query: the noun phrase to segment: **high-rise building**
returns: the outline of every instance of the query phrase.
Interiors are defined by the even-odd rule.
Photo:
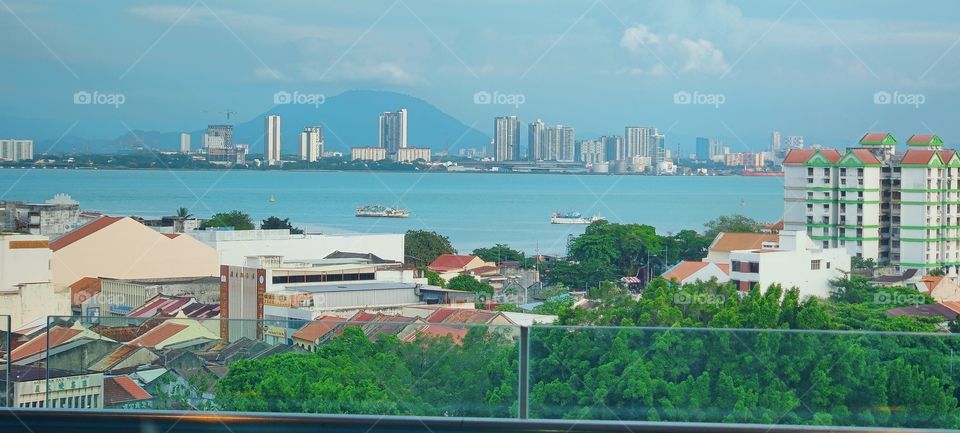
[[[699,161],[717,161],[722,160],[724,154],[727,153],[724,149],[722,141],[718,138],[697,137],[696,142],[696,159]]]
[[[14,161],[33,160],[33,140],[0,139],[0,160],[9,161]]]
[[[264,136],[265,144],[265,158],[268,165],[278,165],[281,161],[281,120],[279,115],[269,115],[265,117],[265,132]]]
[[[321,126],[308,126],[301,132],[299,137],[300,145],[300,161],[315,162],[320,159],[324,148],[324,142],[322,130]]]
[[[795,136],[789,136],[785,137],[783,145],[784,144],[787,149],[800,149],[804,148],[804,137],[799,135]]]
[[[395,154],[398,149],[407,147],[407,109],[400,109],[395,112],[385,112],[380,115],[379,126],[379,147],[386,148],[388,154]]]
[[[600,141],[604,148],[605,156],[605,160],[610,161],[617,161],[625,159],[624,148],[624,141],[622,136],[601,136]]]
[[[180,153],[185,154],[190,153],[191,147],[191,137],[189,133],[180,133]]]
[[[496,161],[510,161],[518,159],[519,155],[520,132],[518,120],[516,116],[508,116],[506,117],[496,117],[493,142],[493,156]]]
[[[832,149],[791,149],[784,159],[784,230],[805,230],[819,245],[845,247],[849,254],[895,267],[902,272],[913,268],[924,272],[940,268],[949,276],[957,276],[960,260],[960,208],[954,204],[960,200],[956,187],[960,181],[960,158],[955,151],[942,149],[943,141],[934,134],[916,134],[907,141],[908,150],[900,155],[895,152],[897,141],[890,133],[866,133],[855,147],[848,147],[844,154]]]
[[[593,164],[606,161],[606,150],[603,142],[599,140],[584,140],[579,143],[578,161],[587,164]]]
[[[573,127],[566,127],[559,124],[553,127],[546,128],[544,136],[544,152],[543,159],[547,160],[565,162],[573,162],[576,156],[575,151],[575,139]]]
[[[545,124],[539,119],[538,119],[528,125],[528,146],[527,159],[531,161],[539,161],[544,160],[544,138]]]
[[[655,163],[662,159],[664,136],[658,133],[657,128],[651,127],[629,126],[625,127],[624,148],[625,152],[624,157],[629,158],[636,156],[649,157]]]
[[[779,131],[773,131],[771,136],[770,149],[773,152],[778,152],[781,148],[781,135]]]
[[[204,138],[204,147],[209,148],[211,144],[223,147],[233,148],[233,125],[209,125]]]

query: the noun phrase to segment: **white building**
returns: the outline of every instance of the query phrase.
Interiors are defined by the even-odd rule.
[[[390,154],[395,154],[398,149],[407,147],[407,109],[400,109],[395,112],[385,112],[380,115],[379,122],[379,147],[384,148]]]
[[[774,152],[778,152],[782,146],[781,133],[778,131],[773,131],[771,135],[770,151]]]
[[[519,122],[516,116],[495,117],[495,124],[493,142],[493,156],[496,161],[510,161],[519,159],[519,149],[520,135]]]
[[[304,131],[300,133],[300,161],[315,162],[322,157],[324,146],[323,132],[321,126],[309,126],[304,128]]]
[[[528,125],[528,148],[527,159],[531,161],[539,161],[544,159],[544,143],[545,125],[543,121],[538,119]]]
[[[180,133],[180,153],[185,154],[190,153],[191,147],[191,137],[189,133]]]
[[[233,125],[208,125],[207,131],[204,137],[204,147],[207,148],[215,146],[218,147],[229,148],[233,147]]]
[[[215,249],[221,265],[245,265],[247,256],[266,255],[282,256],[292,260],[297,260],[324,257],[337,251],[370,253],[386,260],[404,262],[404,234],[361,234],[339,235],[315,234],[290,234],[288,229],[271,230],[200,231],[189,232],[188,235]]]
[[[281,163],[281,120],[279,115],[269,115],[265,117],[265,131],[264,135],[265,149],[264,155],[268,165],[276,165]]]
[[[720,264],[708,261],[682,261],[665,271],[662,277],[668,281],[672,280],[677,282],[682,285],[691,284],[698,282],[706,282],[715,279],[720,283],[724,283],[730,280],[729,271],[729,264]]]
[[[35,367],[15,366],[10,374],[12,397],[11,407],[28,408],[55,408],[90,409],[103,407],[103,390],[104,378],[102,373],[82,374],[77,375],[67,371],[39,368]]]
[[[584,140],[580,142],[578,160],[586,164],[592,164],[606,161],[606,153],[604,143],[599,140]]]
[[[0,315],[10,316],[12,329],[16,329],[24,324],[46,316],[71,315],[69,290],[57,290],[52,282],[51,263],[52,252],[49,247],[48,238],[44,236],[12,234],[0,234]]]
[[[804,137],[800,135],[796,135],[794,136],[788,136],[784,138],[784,146],[788,149],[800,149],[804,148]]]
[[[740,291],[748,291],[758,283],[761,291],[765,291],[771,284],[780,284],[784,289],[799,288],[801,296],[812,295],[825,298],[830,295],[830,281],[842,277],[851,270],[850,257],[844,248],[824,248],[807,236],[805,231],[781,231],[778,244],[756,249],[732,251],[730,255],[730,279]]]
[[[543,145],[543,151],[542,160],[553,161],[572,162],[576,159],[575,148],[575,136],[573,127],[567,127],[558,124],[557,126],[551,127],[545,129]]]
[[[353,147],[351,150],[351,160],[380,161],[387,159],[387,149],[380,147]]]
[[[413,162],[420,160],[427,162],[431,162],[432,150],[428,148],[408,147],[399,149],[398,150],[395,157],[397,162]]]
[[[624,149],[624,158],[630,158],[636,156],[649,157],[654,165],[661,160],[663,156],[663,143],[665,138],[655,127],[625,126]]]
[[[0,161],[14,161],[33,160],[33,140],[4,139],[0,139]]]

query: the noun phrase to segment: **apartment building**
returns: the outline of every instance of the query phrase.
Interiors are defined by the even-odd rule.
[[[897,141],[890,133],[866,133],[856,147],[848,148],[843,154],[833,149],[791,149],[784,160],[784,230],[803,230],[823,247],[844,247],[850,255],[874,260],[883,265],[891,265],[900,270],[941,268],[950,275],[956,275],[960,261],[960,161],[955,151],[942,149],[943,141],[934,134],[916,134],[907,140],[907,151],[900,153],[896,152]]]

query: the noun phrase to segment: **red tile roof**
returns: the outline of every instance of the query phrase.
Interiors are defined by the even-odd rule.
[[[68,342],[77,335],[81,333],[81,330],[57,326],[41,334],[13,350],[11,353],[11,360],[15,361],[46,351],[48,346],[47,340],[49,335],[49,347],[52,348]]]
[[[708,249],[714,251],[728,252],[730,251],[756,249],[761,248],[764,242],[779,242],[779,235],[770,233],[731,233],[723,232],[718,235]]]
[[[920,281],[924,284],[928,292],[935,288],[941,281],[945,277],[941,276],[935,276],[927,275],[922,277]]]
[[[343,318],[331,316],[322,316],[308,323],[292,335],[293,338],[299,339],[312,342],[315,342],[335,328],[341,323],[345,321]]]
[[[173,239],[179,236],[179,234],[177,233],[166,233],[168,234],[164,234],[164,236],[169,237],[167,238]]]
[[[860,139],[859,143],[877,143],[882,142],[890,134],[886,132],[868,132]]]
[[[133,401],[148,400],[153,398],[151,395],[127,376],[119,376],[117,377],[109,377],[104,379],[103,388],[103,401],[105,406],[109,406],[115,404]]]
[[[881,164],[881,162],[873,153],[866,149],[853,149],[852,153],[858,157],[863,163],[868,164]]]
[[[175,313],[190,304],[197,302],[195,298],[189,297],[183,297],[167,296],[161,294],[149,299],[140,307],[130,312],[126,317],[141,318],[148,318],[152,317],[170,315],[170,313]]]
[[[454,345],[462,345],[462,341],[469,330],[465,327],[455,327],[440,325],[425,325],[417,329],[417,331],[406,336],[403,341],[408,342],[414,342],[418,336],[430,338],[440,338],[448,336],[452,338]]]
[[[130,344],[148,347],[154,347],[162,343],[187,328],[189,327],[187,325],[169,322],[166,322],[154,328],[137,338],[131,341]]]
[[[943,149],[945,150],[940,150],[938,151],[940,156],[944,163],[949,163],[950,161],[953,157],[956,152],[953,150]]]
[[[105,216],[84,225],[70,232],[50,243],[50,250],[57,251],[96,232],[124,218],[122,217],[111,217]]]
[[[823,148],[819,150],[821,154],[827,158],[830,162],[834,163],[838,163],[842,156],[836,149],[832,149]]]
[[[934,140],[935,134],[914,134],[908,139],[907,143],[911,145],[918,145],[927,144]]]
[[[432,262],[428,266],[429,269],[436,271],[445,271],[465,268],[463,267],[473,260],[478,256],[468,255],[444,254],[439,256]]]
[[[89,277],[84,277],[70,285],[71,297],[71,305],[80,305],[85,301],[100,293],[102,289],[101,281],[99,278]]]
[[[426,318],[429,323],[453,323],[476,324],[484,324],[488,323],[497,317],[499,313],[481,310],[448,308],[439,310]],[[453,310],[450,312],[445,312],[442,310]]]
[[[946,307],[955,312],[960,313],[960,302],[956,301],[942,301],[944,302],[940,302],[940,304]]]
[[[928,149],[909,149],[904,155],[900,162],[902,164],[918,164],[923,165],[928,164],[933,157],[936,151]]]
[[[480,275],[490,273],[494,273],[499,271],[499,267],[495,266],[479,266],[481,267],[474,268],[469,270],[468,273],[476,275]]]
[[[813,154],[815,150],[809,149],[791,149],[787,154],[783,160],[783,164],[802,164],[806,162]]]
[[[709,265],[709,262],[695,261],[682,261],[671,268],[665,273],[663,274],[663,278],[667,280],[673,280],[682,281],[686,279]]]

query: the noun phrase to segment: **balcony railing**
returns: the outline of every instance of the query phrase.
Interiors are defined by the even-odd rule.
[[[332,318],[313,321],[98,317],[50,317],[46,331],[27,337],[14,334],[13,351],[4,349],[8,403],[35,433],[73,424],[74,417],[94,426],[99,422],[128,425],[134,415],[155,424],[163,433],[178,416],[183,423],[175,432],[228,427],[294,430],[314,422],[341,430],[406,431],[753,431],[813,431],[828,426],[893,430],[908,428],[959,428],[960,410],[957,399],[960,380],[960,338],[948,333],[908,333],[534,325],[524,327],[488,315],[469,313],[457,320],[483,323],[427,322],[426,317],[397,320],[398,316],[355,317],[355,321]],[[673,309],[708,303],[676,301],[675,305],[635,314],[674,314]],[[27,431],[7,417],[1,417],[0,431]]]

